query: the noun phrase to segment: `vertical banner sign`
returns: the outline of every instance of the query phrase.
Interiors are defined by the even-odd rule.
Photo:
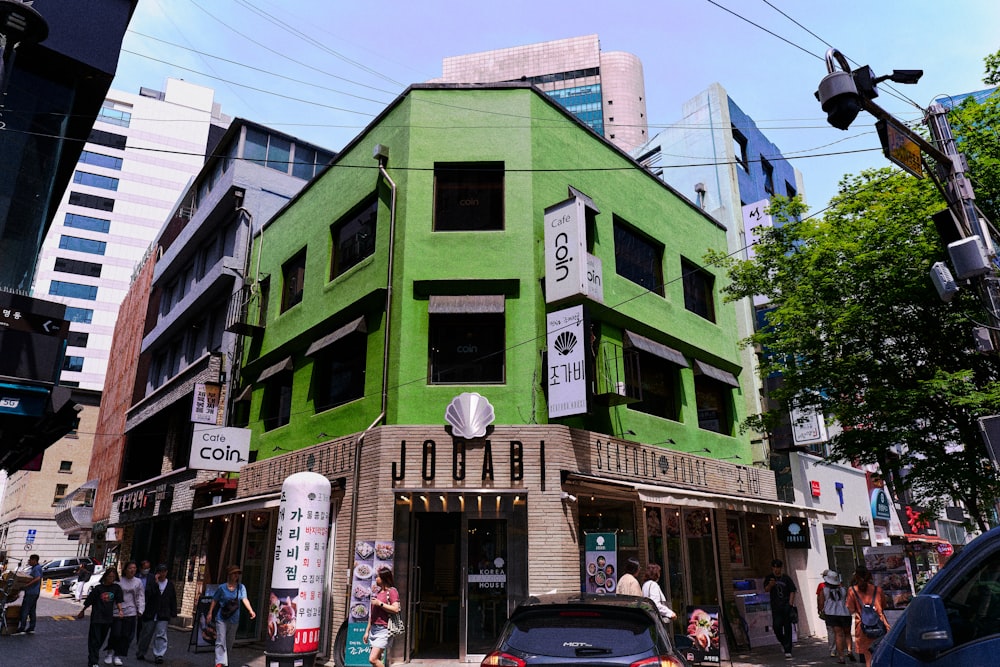
[[[265,653],[269,655],[300,655],[318,652],[321,619],[323,611],[327,547],[329,536],[331,484],[325,476],[311,472],[300,472],[289,476],[282,485],[266,628]]]
[[[586,217],[583,203],[575,197],[546,208],[544,213],[545,294],[547,303],[552,303],[572,296],[588,294],[587,254],[586,249]]]
[[[363,643],[363,636],[367,625],[372,599],[380,592],[374,577],[380,568],[386,567],[394,571],[394,559],[395,543],[389,539],[376,541],[359,541],[355,542],[354,563],[351,575],[352,581],[352,589],[345,657],[345,665],[352,667],[369,667],[369,644]]]
[[[618,574],[616,534],[612,533],[587,533],[585,544],[585,569],[583,585],[583,591],[589,593],[615,593],[617,584]]]
[[[547,314],[547,338],[548,360],[547,378],[548,392],[548,414],[550,418],[586,413],[587,407],[587,387],[585,350],[586,342],[582,305]]]
[[[221,385],[214,383],[195,383],[192,401],[191,421],[195,423],[214,424],[219,424],[219,410],[221,395]]]
[[[760,240],[760,233],[757,228],[763,227],[767,228],[773,226],[773,222],[772,217],[765,212],[770,204],[769,199],[764,199],[759,201],[742,207],[742,215],[745,239],[747,258],[752,259],[755,255],[755,250],[754,245]]]

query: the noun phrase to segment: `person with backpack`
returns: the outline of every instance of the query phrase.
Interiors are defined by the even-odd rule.
[[[865,657],[866,664],[870,665],[872,660],[871,647],[875,640],[886,634],[890,628],[889,624],[884,614],[882,601],[883,593],[879,587],[873,584],[872,575],[865,565],[859,565],[855,571],[853,583],[848,592],[847,605],[848,609],[853,615],[855,623],[855,643],[857,651]]]
[[[837,662],[845,665],[845,656],[852,662],[857,661],[849,648],[849,643],[847,636],[851,628],[852,616],[846,605],[847,592],[842,585],[841,574],[829,569],[824,576],[825,585],[822,592],[822,608],[827,625],[834,630]]]

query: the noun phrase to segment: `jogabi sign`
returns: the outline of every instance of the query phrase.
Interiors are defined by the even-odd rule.
[[[243,428],[225,427],[194,423],[191,451],[189,461],[189,467],[195,469],[236,472],[249,461],[249,455],[251,431]]]

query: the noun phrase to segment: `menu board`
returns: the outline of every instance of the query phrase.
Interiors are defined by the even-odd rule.
[[[616,589],[618,572],[616,534],[612,533],[586,533],[585,561],[583,583],[583,591],[589,593],[614,593]]]
[[[885,546],[867,547],[863,548],[866,566],[872,574],[874,584],[880,587],[884,593],[883,604],[885,610],[902,610],[907,606],[914,593],[912,583],[913,579],[909,560],[902,545],[897,546]]]
[[[720,633],[719,626],[720,606],[688,606],[686,612],[686,636],[691,641],[691,645],[683,650],[685,656],[689,662],[720,664]]]
[[[327,478],[317,473],[301,472],[289,476],[283,484],[278,512],[273,568],[269,598],[265,644],[265,652],[270,655],[281,655],[310,653],[318,651],[324,596],[327,545],[329,538],[331,484]]]
[[[345,652],[345,666],[366,667],[370,664],[368,660],[369,646],[363,642],[363,636],[368,623],[371,601],[380,591],[375,581],[375,575],[383,567],[394,570],[395,543],[391,540],[368,541],[360,540],[355,543],[353,567],[351,575],[352,582],[347,641]]]

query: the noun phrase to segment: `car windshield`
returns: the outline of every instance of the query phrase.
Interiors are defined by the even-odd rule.
[[[514,649],[528,653],[559,657],[610,657],[643,654],[654,655],[658,654],[656,636],[652,620],[640,614],[621,609],[568,610],[547,610],[537,609],[519,616],[512,622],[506,644]]]

